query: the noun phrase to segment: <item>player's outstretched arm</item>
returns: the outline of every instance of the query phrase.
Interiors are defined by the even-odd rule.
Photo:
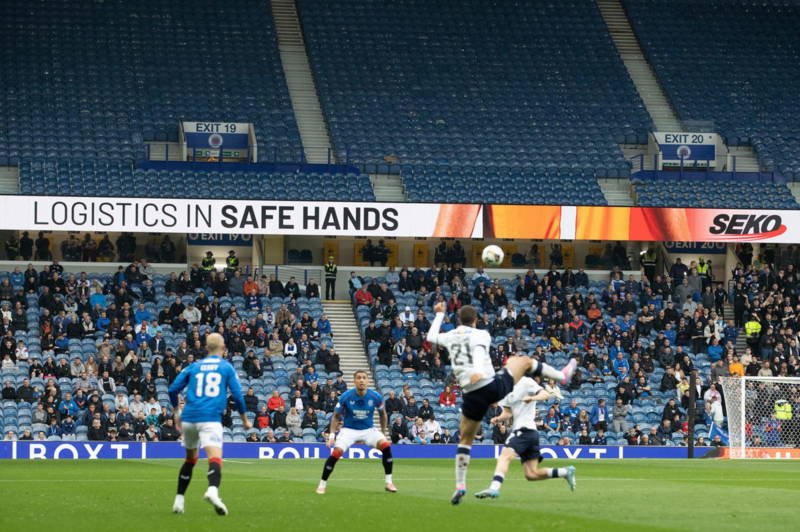
[[[388,416],[384,408],[379,410],[379,418],[381,430],[382,433],[386,434],[388,430]]]
[[[336,434],[340,428],[341,422],[341,414],[336,412],[331,418],[331,422],[329,434],[329,438],[327,444],[328,447],[333,447],[336,438]]]
[[[177,376],[168,390],[168,393],[172,407],[175,409],[179,406],[179,394],[187,386],[190,375],[188,370],[182,370]]]
[[[434,305],[435,317],[430,327],[427,337],[428,341],[433,344],[438,344],[439,336],[439,332],[444,319],[445,305],[442,301]]]
[[[241,385],[238,376],[232,366],[228,366],[229,375],[228,382],[228,387],[233,397],[236,409],[239,413],[242,421],[244,430],[248,430],[253,427],[246,415],[246,407],[242,392]]]
[[[490,423],[500,423],[506,421],[512,417],[512,409],[505,407],[500,415],[495,417],[490,420]]]
[[[526,403],[536,401],[546,401],[556,396],[549,394],[551,393],[543,389],[542,389],[534,395],[525,397],[521,400]]]

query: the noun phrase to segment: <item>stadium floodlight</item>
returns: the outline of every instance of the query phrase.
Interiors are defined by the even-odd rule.
[[[729,457],[734,458],[800,458],[800,386],[800,378],[778,377],[748,377],[737,378],[730,377],[721,379],[727,416],[729,444]]]

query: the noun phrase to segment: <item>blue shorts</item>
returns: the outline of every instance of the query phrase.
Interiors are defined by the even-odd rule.
[[[538,431],[529,429],[519,429],[512,432],[505,444],[505,445],[513,450],[519,455],[520,459],[523,464],[530,460],[538,460],[540,463],[543,459],[540,453],[539,440],[539,436]]]
[[[467,418],[474,421],[482,421],[490,406],[498,402],[507,396],[514,389],[514,382],[513,377],[506,369],[502,369],[501,371],[495,374],[492,381],[488,384],[474,391],[468,392],[463,395],[462,415]]]

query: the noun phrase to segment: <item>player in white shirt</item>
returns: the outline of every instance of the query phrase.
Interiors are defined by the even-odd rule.
[[[505,447],[498,458],[495,472],[490,487],[475,494],[477,498],[499,498],[500,489],[511,462],[516,457],[520,458],[526,480],[535,481],[561,477],[565,479],[573,492],[576,486],[575,471],[574,465],[564,468],[538,468],[543,459],[539,446],[539,435],[535,425],[536,403],[554,397],[530,377],[524,377],[515,385],[511,394],[507,395],[500,405],[503,409],[501,415],[492,419],[491,423],[501,423],[513,417],[513,424],[510,435],[505,443]]]
[[[451,499],[453,505],[459,504],[466,492],[466,477],[473,440],[490,405],[498,402],[511,392],[515,384],[525,375],[538,376],[554,379],[564,384],[571,378],[578,363],[573,358],[561,371],[529,357],[514,356],[509,358],[504,369],[495,373],[489,353],[492,338],[487,331],[475,328],[478,312],[470,305],[464,305],[458,312],[460,326],[445,333],[439,333],[445,314],[445,302],[439,302],[433,307],[436,315],[427,335],[427,340],[448,350],[453,371],[462,389],[463,395],[462,413],[459,432],[460,438],[456,456],[456,489]]]

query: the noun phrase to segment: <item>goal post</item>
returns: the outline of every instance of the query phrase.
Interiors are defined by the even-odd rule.
[[[800,378],[780,377],[738,377],[720,378],[725,406],[729,441],[728,454],[729,458],[800,458]]]

